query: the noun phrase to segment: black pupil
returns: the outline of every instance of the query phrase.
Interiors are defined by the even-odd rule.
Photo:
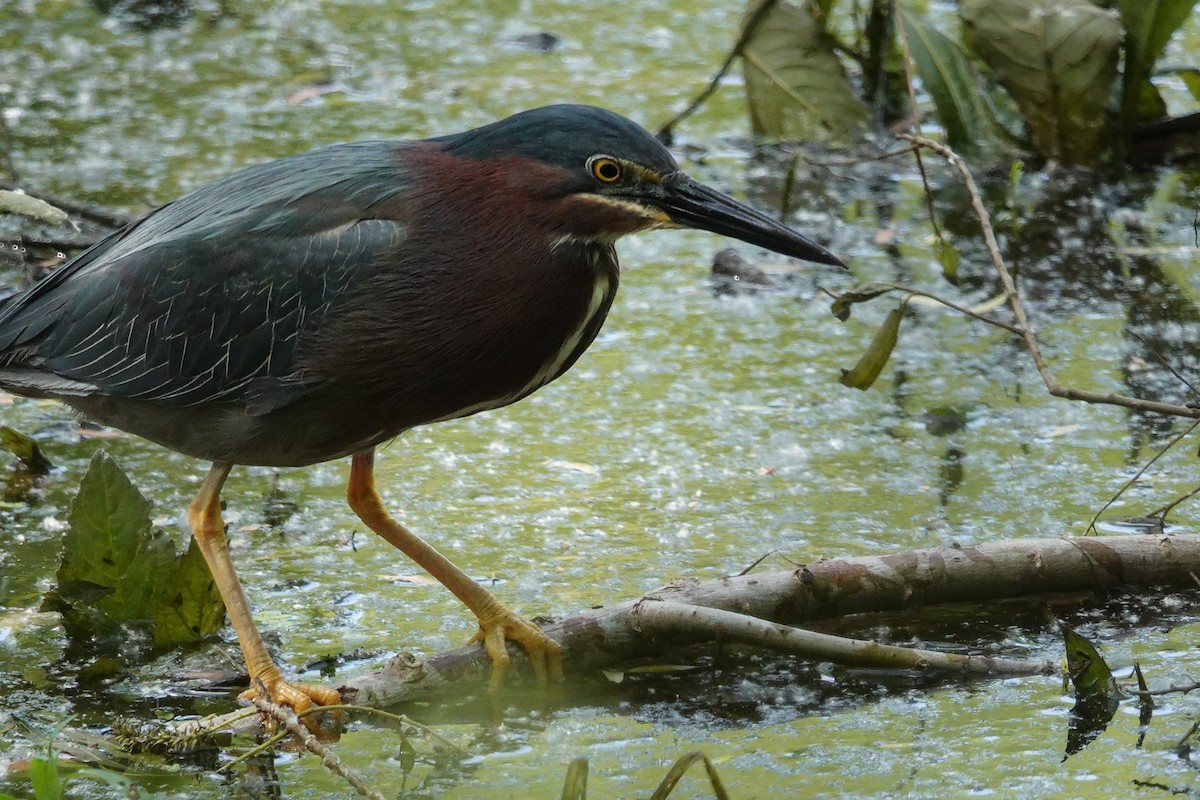
[[[601,178],[605,180],[615,180],[619,174],[619,170],[616,164],[612,162],[602,162],[598,168],[598,173]]]

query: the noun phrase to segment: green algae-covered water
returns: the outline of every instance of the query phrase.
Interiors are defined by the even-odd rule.
[[[514,407],[411,432],[379,454],[380,489],[405,521],[526,615],[560,614],[631,598],[677,577],[736,574],[769,552],[768,565],[1009,538],[1082,534],[1091,516],[1180,425],[1047,398],[1028,358],[1010,335],[925,306],[907,316],[896,356],[872,391],[846,390],[836,380],[859,356],[890,304],[859,306],[848,324],[833,319],[821,289],[889,279],[938,291],[970,306],[996,293],[962,194],[935,168],[940,211],[963,254],[962,280],[948,286],[933,255],[920,179],[907,162],[802,169],[790,221],[850,263],[854,277],[808,267],[786,273],[782,292],[733,297],[714,294],[705,280],[718,237],[681,231],[622,241],[623,287],[601,337],[566,377]],[[694,0],[653,4],[298,2],[202,4],[153,27],[76,2],[0,3],[0,97],[8,157],[23,186],[133,215],[236,168],[334,141],[450,133],[549,101],[604,104],[654,128],[700,90],[734,39],[741,8]],[[698,655],[700,669],[612,684],[599,675],[575,675],[551,700],[531,691],[400,709],[468,748],[451,766],[419,760],[410,774],[393,729],[364,718],[336,745],[339,755],[389,796],[556,797],[571,759],[589,759],[589,797],[647,797],[679,756],[699,748],[713,760],[733,797],[1139,797],[1136,781],[1196,792],[1195,770],[1173,750],[1198,713],[1190,697],[1165,699],[1139,748],[1136,710],[1122,708],[1104,736],[1062,764],[1070,696],[1047,678],[931,686],[744,654],[729,661]],[[1064,384],[1178,400],[1187,394],[1132,334],[1139,334],[1184,374],[1195,374],[1200,294],[1192,229],[1198,174],[1168,166],[1128,175],[1119,187],[1085,175],[1029,173],[1017,205],[1020,246],[1012,246],[1048,356]],[[196,700],[172,689],[173,658],[115,680],[90,681],[67,651],[57,617],[36,610],[55,573],[66,509],[94,449],[106,448],[153,502],[158,523],[182,541],[184,510],[206,467],[131,437],[83,437],[61,406],[18,398],[0,408],[3,423],[36,435],[59,470],[0,508],[0,790],[28,792],[23,765],[38,731],[64,721],[101,731],[116,714],[205,713],[232,707],[231,694]],[[343,502],[347,463],[298,470],[236,469],[224,495],[236,562],[259,619],[292,670],[337,652],[378,653],[339,672],[371,671],[397,650],[426,655],[459,643],[473,631],[471,618],[442,588],[404,580],[417,570],[361,528]],[[783,158],[753,153],[737,77],[678,131],[674,150],[691,174],[765,208],[778,207]],[[1073,618],[1119,668],[1138,662],[1159,685],[1189,680],[1200,640],[1187,597],[1170,597],[1143,607],[1109,605]],[[219,798],[233,791],[293,798],[347,796],[349,789],[311,757],[278,756],[263,789],[247,771],[230,780],[192,765],[160,765],[143,786],[170,797]],[[1058,658],[1062,646],[1051,629],[1008,626],[997,616],[959,626],[951,640],[1015,655]],[[1141,515],[1194,485],[1194,443],[1139,480],[1108,515]],[[267,525],[263,506],[280,491],[296,510],[278,526]],[[676,796],[706,797],[699,771],[685,778]],[[74,797],[112,796],[96,782],[76,781]],[[1175,53],[1181,61],[1200,47],[1195,25]],[[1192,532],[1198,512],[1185,504],[1173,521]],[[1110,235],[1116,228],[1140,254],[1119,251]],[[742,248],[747,258],[775,267],[771,257]]]

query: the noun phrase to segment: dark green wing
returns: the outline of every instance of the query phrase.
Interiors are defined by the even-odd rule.
[[[16,390],[52,396],[94,394],[133,398],[185,406],[217,401],[243,403],[251,413],[263,413],[293,401],[320,377],[303,374],[296,362],[297,346],[333,308],[350,299],[379,262],[395,251],[405,237],[402,196],[407,179],[395,156],[397,148],[413,146],[405,143],[369,142],[328,147],[244,170],[185,195],[90,249],[38,284],[0,307],[0,383]]]

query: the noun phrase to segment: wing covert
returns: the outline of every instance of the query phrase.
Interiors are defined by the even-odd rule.
[[[104,394],[185,406],[217,401],[242,402],[251,413],[262,413],[294,401],[317,376],[303,375],[296,362],[297,347],[329,311],[350,300],[379,264],[396,250],[405,236],[402,202],[397,199],[405,184],[392,152],[398,143],[375,142],[336,146],[248,169],[182,197],[97,245],[0,309],[0,378],[7,367],[44,373],[48,385],[66,379]]]

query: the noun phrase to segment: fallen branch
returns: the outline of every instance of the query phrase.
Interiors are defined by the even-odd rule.
[[[648,602],[637,604],[634,611],[635,624],[647,635],[687,641],[716,638],[793,655],[812,661],[826,661],[850,667],[877,669],[937,670],[963,674],[1020,676],[1057,673],[1058,667],[1054,660],[1037,661],[975,656],[890,645],[821,633],[784,625],[733,612],[666,601]]]
[[[1143,535],[1013,540],[967,546],[951,546],[885,555],[818,561],[790,569],[748,574],[706,581],[680,580],[633,600],[584,612],[545,626],[545,632],[562,646],[567,675],[583,675],[637,658],[664,653],[683,644],[718,640],[722,631],[698,625],[684,637],[675,629],[669,641],[647,632],[643,624],[651,605],[680,604],[736,613],[741,626],[747,616],[772,624],[791,626],[865,613],[907,611],[940,604],[983,603],[1067,593],[1117,591],[1150,587],[1196,590],[1195,574],[1200,572],[1200,535],[1148,536]],[[380,671],[352,678],[338,687],[346,702],[368,707],[385,707],[450,692],[485,691],[491,663],[480,645],[453,648],[423,660],[402,652]],[[518,682],[528,658],[514,645],[509,645],[514,667],[508,678]],[[244,714],[236,725],[217,717],[206,721],[212,731],[230,727],[246,730]],[[832,659],[828,650],[813,658]]]
[[[790,569],[706,581],[684,580],[662,587],[639,599],[581,613],[545,627],[546,632],[563,646],[563,660],[569,672],[582,673],[661,651],[637,626],[637,608],[649,599],[730,611],[775,623],[793,625],[863,613],[914,609],[943,603],[984,602],[1057,593],[1153,586],[1195,589],[1193,574],[1200,566],[1200,536],[1151,537],[1141,536],[1014,540],[963,547],[946,547],[881,556],[826,560]],[[380,672],[354,678],[339,687],[347,701],[370,706],[383,706],[425,697],[468,682],[485,682],[490,664],[482,649],[474,645],[445,651],[423,661],[402,653]],[[718,637],[698,629],[691,641],[707,641]],[[515,665],[526,661],[524,654],[510,645]]]
[[[367,783],[355,771],[348,767],[327,747],[317,739],[291,709],[254,696],[249,701],[261,711],[279,722],[302,743],[305,748],[320,758],[324,766],[350,784],[361,796],[377,800],[385,800],[385,796]]]

